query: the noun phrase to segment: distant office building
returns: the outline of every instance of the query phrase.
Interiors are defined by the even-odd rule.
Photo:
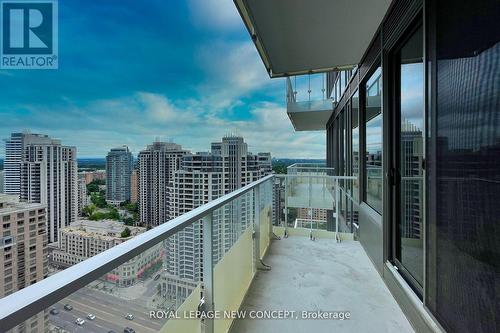
[[[89,205],[91,202],[90,196],[87,193],[87,188],[86,184],[85,175],[80,173],[78,175],[78,216],[82,216],[83,214],[83,208]]]
[[[130,201],[131,195],[131,176],[133,168],[133,157],[127,146],[116,148],[112,148],[108,153],[106,160],[106,201],[111,204],[116,205],[126,201]]]
[[[47,228],[48,238],[50,243],[57,241],[58,232],[59,228],[65,227],[76,220],[78,212],[77,160],[76,159],[76,147],[62,146],[59,140],[50,139],[46,136],[31,137],[25,144],[20,166],[20,200],[28,202],[44,204],[47,208]]]
[[[87,259],[130,239],[146,230],[145,228],[126,226],[122,223],[112,220],[91,221],[87,220],[80,220],[60,230],[59,229],[58,247],[52,251],[51,258],[51,264],[63,267],[69,267]],[[155,272],[160,269],[163,262],[164,251],[161,243],[147,250],[108,273],[105,277],[109,282],[113,282],[120,287],[124,287],[132,285],[142,278],[144,274],[149,274],[148,270],[154,270]],[[120,237],[126,227],[131,231],[130,236],[126,237]]]
[[[47,245],[46,220],[46,210],[44,204],[19,202],[18,196],[1,194],[0,199],[0,298],[40,281],[47,275]],[[44,313],[39,313],[15,328],[11,332],[46,332],[46,324]]]
[[[0,170],[0,193],[4,193],[4,171],[2,170]]]
[[[174,173],[179,169],[182,157],[189,153],[176,143],[155,142],[139,153],[139,206],[140,224],[150,226],[156,226],[166,222],[170,219],[167,192],[169,183],[172,181]]]
[[[134,169],[131,175],[130,202],[135,204],[136,203],[138,202],[138,184],[139,186],[138,179],[138,170],[136,169]]]

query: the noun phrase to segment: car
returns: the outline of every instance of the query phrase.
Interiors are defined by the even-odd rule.
[[[86,321],[81,318],[77,318],[75,321],[76,324],[80,326],[84,325],[85,322]]]
[[[97,317],[93,314],[89,313],[87,316],[87,317],[89,320],[93,320]]]
[[[74,308],[69,304],[65,304],[64,307],[64,308],[66,311],[70,311]]]
[[[159,274],[154,277],[154,281],[158,280],[160,278],[160,274]]]
[[[59,314],[59,310],[55,308],[53,308],[50,310],[50,314],[55,315]]]
[[[124,317],[129,320],[133,320],[134,318],[135,317],[131,314],[129,313]]]
[[[129,327],[127,327],[124,329],[124,333],[135,333],[135,330]]]

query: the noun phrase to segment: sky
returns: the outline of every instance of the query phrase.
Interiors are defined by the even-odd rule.
[[[285,83],[283,79],[270,79],[235,7],[232,0],[120,0],[92,1],[59,1],[59,70],[0,70],[0,138],[8,138],[12,132],[28,130],[34,133],[42,133],[62,140],[63,144],[77,147],[78,157],[104,157],[111,147],[128,145],[135,154],[157,139],[175,142],[192,151],[208,151],[211,142],[220,140],[225,134],[232,133],[243,136],[252,152],[270,151],[274,157],[291,158],[325,158],[325,132],[295,132],[286,114],[285,103]],[[0,158],[5,154],[2,146]]]

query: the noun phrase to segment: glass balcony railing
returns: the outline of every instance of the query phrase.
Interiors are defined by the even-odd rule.
[[[95,256],[54,274],[39,282],[0,299],[0,327],[2,332],[14,328],[14,332],[32,327],[34,322],[45,331],[56,332],[184,332],[227,332],[234,321],[232,317],[212,318],[209,313],[226,313],[239,310],[257,271],[269,268],[262,261],[273,237],[295,235],[314,238],[353,239],[352,231],[344,226],[349,216],[345,207],[353,202],[341,186],[355,177],[328,176],[329,169],[321,165],[295,165],[290,169],[295,171],[287,175],[269,175],[253,183],[184,214]]]
[[[334,168],[328,167],[323,163],[296,163],[287,167],[287,174],[292,175],[325,175],[334,176]]]

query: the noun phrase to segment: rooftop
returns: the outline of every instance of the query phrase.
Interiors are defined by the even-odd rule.
[[[73,223],[68,227],[65,228],[61,231],[64,233],[70,233],[79,235],[85,237],[96,237],[105,240],[105,239],[112,240],[117,238],[121,238],[121,232],[127,227],[131,230],[131,237],[135,236],[145,231],[147,229],[140,227],[127,226],[122,223],[117,221],[108,219],[96,221],[82,219],[78,221]]]

